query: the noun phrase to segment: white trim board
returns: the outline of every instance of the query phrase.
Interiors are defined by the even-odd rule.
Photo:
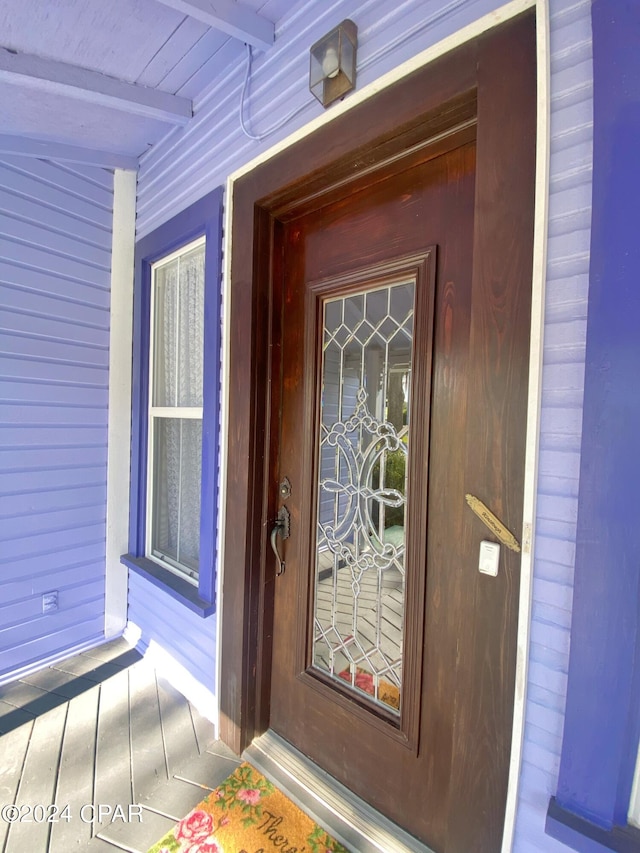
[[[536,178],[535,189],[531,319],[530,336],[529,378],[526,433],[522,547],[517,645],[516,677],[512,742],[503,839],[501,853],[512,851],[517,813],[519,786],[524,739],[534,567],[534,551],[542,388],[545,309],[550,161],[550,47],[549,0],[536,0],[537,92]]]
[[[128,570],[120,562],[120,556],[128,551],[130,480],[131,414],[131,395],[133,316],[133,292],[136,186],[136,172],[116,170],[114,174],[114,190],[109,355],[108,444],[107,483],[105,604],[105,635],[107,639],[122,633],[126,624],[128,589]]]
[[[535,211],[529,382],[525,465],[524,506],[522,540],[524,544],[521,568],[513,731],[504,829],[501,853],[508,853],[512,849],[516,818],[524,732],[534,557],[534,533],[542,379],[542,364],[548,211],[550,143],[549,132],[550,95],[549,0],[513,0],[423,51],[362,89],[244,165],[228,177],[226,190],[224,264],[222,293],[223,317],[221,428],[220,438],[221,456],[221,532],[225,529],[226,499],[225,493],[228,435],[230,325],[233,194],[236,181],[260,165],[372,96],[441,56],[531,8],[537,11],[538,110],[537,114]],[[216,670],[219,678],[224,601],[220,600],[218,627]],[[221,535],[219,551],[219,590],[221,590],[225,543]]]

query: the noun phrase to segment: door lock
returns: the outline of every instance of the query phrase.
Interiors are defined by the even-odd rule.
[[[288,478],[289,477],[285,477],[280,484],[279,489],[279,494],[281,499],[286,500],[290,498],[291,494],[291,484]]]

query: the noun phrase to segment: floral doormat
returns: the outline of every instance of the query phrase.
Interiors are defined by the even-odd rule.
[[[219,787],[200,803],[158,842],[149,849],[148,853],[350,853],[347,849],[330,836],[251,765],[243,763]]]

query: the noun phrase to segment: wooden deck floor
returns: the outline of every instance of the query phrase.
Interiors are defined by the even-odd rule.
[[[214,738],[213,726],[124,641],[118,639],[0,688],[0,852],[5,853],[59,853],[83,850],[91,851],[143,853],[235,768],[239,760]]]

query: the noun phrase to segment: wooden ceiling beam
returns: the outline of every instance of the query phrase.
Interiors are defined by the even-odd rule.
[[[140,116],[178,125],[186,125],[193,113],[191,100],[154,89],[127,82],[98,72],[65,63],[7,49],[0,47],[0,81],[24,87],[82,100]]]
[[[273,44],[275,37],[275,27],[273,23],[252,10],[246,8],[231,0],[157,0],[162,4],[180,12],[255,47],[266,50]]]

